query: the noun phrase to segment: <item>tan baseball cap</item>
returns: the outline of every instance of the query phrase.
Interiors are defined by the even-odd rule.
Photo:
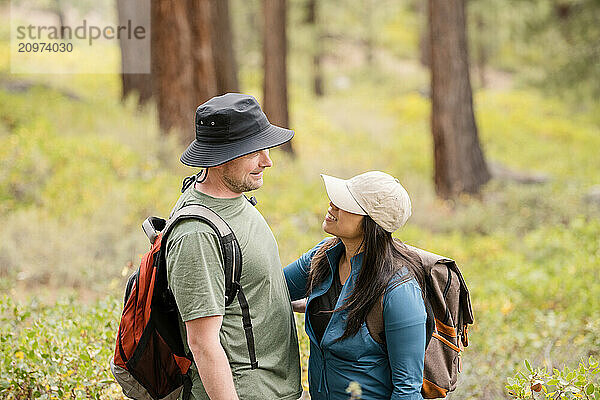
[[[328,196],[332,203],[337,207],[348,212],[361,215],[368,215],[379,225],[388,232],[393,232],[403,226],[411,215],[411,202],[407,192],[397,179],[386,173],[379,171],[370,171],[346,180],[322,174]]]

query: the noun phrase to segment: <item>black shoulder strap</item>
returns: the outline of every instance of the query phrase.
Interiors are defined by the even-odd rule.
[[[232,302],[236,295],[237,287],[232,284],[235,280],[239,281],[242,266],[241,261],[241,252],[236,238],[228,224],[216,213],[206,206],[200,205],[189,205],[183,207],[172,215],[166,223],[162,231],[163,237],[162,241],[163,251],[166,244],[166,238],[177,223],[185,219],[197,219],[207,224],[214,230],[218,237],[224,262],[226,307]]]
[[[248,303],[241,286],[240,281],[242,269],[242,256],[240,246],[232,230],[226,222],[216,213],[208,207],[201,205],[189,205],[183,207],[172,215],[166,223],[162,233],[163,235],[161,244],[162,248],[161,254],[165,254],[166,238],[177,223],[185,219],[197,219],[207,224],[214,230],[218,237],[223,257],[225,277],[225,306],[229,306],[237,296],[242,313],[242,317],[252,370],[258,368],[258,364],[256,359],[254,339]]]

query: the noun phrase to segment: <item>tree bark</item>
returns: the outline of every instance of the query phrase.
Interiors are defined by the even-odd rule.
[[[150,57],[150,49],[140,45],[126,38],[120,38],[121,62],[122,100],[126,99],[130,95],[136,93],[138,97],[138,104],[143,106],[152,96],[152,77],[150,73],[127,73],[130,71],[141,71],[145,69],[144,64]],[[142,0],[117,0],[117,7],[119,22],[119,26],[126,26],[128,20],[132,20],[136,21],[137,25],[148,27],[150,21],[145,18],[150,15],[150,10],[144,10],[145,7],[149,6],[149,2]]]
[[[230,21],[229,8],[229,0],[210,0],[212,12],[212,29],[213,37],[212,41],[214,60],[216,68],[217,94],[223,94],[229,92],[238,92],[239,90],[237,66],[234,53],[233,38]]]
[[[153,92],[156,97],[160,127],[163,132],[168,132],[174,129],[178,132],[182,143],[187,144],[193,137],[194,109],[215,95],[238,90],[237,71],[234,55],[227,0],[160,0],[152,3],[152,81]]]
[[[320,29],[318,22],[317,13],[318,13],[316,0],[308,0],[306,7],[307,10],[306,23],[311,26],[314,40],[313,43],[313,89],[316,96],[321,97],[324,95],[323,78],[321,62],[322,58],[322,42],[323,38],[321,36]]]
[[[193,101],[196,106],[203,103],[215,95],[219,94],[218,83],[213,46],[213,36],[212,27],[214,0],[188,0],[188,8],[189,22],[192,36],[190,53],[193,61]]]
[[[195,103],[192,93],[194,82],[192,57],[190,57],[191,41],[192,36],[188,21],[188,12],[186,0],[162,0],[153,2],[152,9],[152,73],[154,82],[153,89],[156,96],[160,128],[164,133],[175,129],[181,142],[187,145],[193,136],[189,132],[193,132]]]
[[[263,97],[263,109],[272,124],[282,127],[288,127],[289,123],[288,106],[286,59],[287,46],[286,41],[286,0],[263,0],[264,25],[263,44],[264,66]],[[293,153],[291,141],[281,146],[284,151]]]
[[[469,74],[465,9],[464,0],[429,0],[429,15],[431,50],[432,106],[431,124],[434,143],[435,174],[434,179],[437,196],[448,199],[453,198],[462,193],[477,193],[483,185],[491,178],[480,145],[473,110],[472,93]]]

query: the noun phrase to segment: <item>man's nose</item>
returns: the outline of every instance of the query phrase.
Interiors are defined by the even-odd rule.
[[[264,168],[269,167],[273,165],[272,161],[269,156],[269,150],[267,149],[260,151],[260,153],[259,166]]]
[[[333,210],[339,210],[338,206],[337,208],[330,200],[329,204],[331,208],[332,207]]]

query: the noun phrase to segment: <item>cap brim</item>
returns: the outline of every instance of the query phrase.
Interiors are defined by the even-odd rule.
[[[218,144],[212,144],[202,143],[195,140],[191,143],[182,155],[180,159],[183,164],[193,167],[207,168],[217,166],[234,159],[254,152],[274,147],[281,145],[291,140],[294,135],[294,131],[273,125],[269,125],[265,130],[241,140],[232,143]]]
[[[323,179],[328,196],[332,203],[337,207],[343,210],[354,214],[363,215],[367,215],[367,214],[356,201],[350,192],[347,186],[347,181],[342,179],[322,174],[320,175]]]

